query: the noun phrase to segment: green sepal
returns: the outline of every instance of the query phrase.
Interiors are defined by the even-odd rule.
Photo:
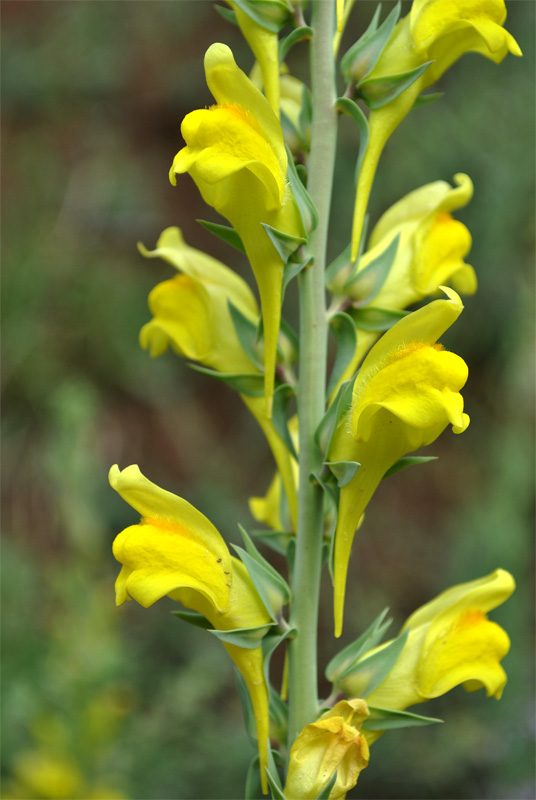
[[[429,61],[411,70],[404,72],[365,80],[359,84],[358,90],[363,100],[371,110],[377,110],[395,99],[419,78],[433,61]]]
[[[283,296],[288,285],[297,275],[301,273],[304,268],[308,268],[313,264],[314,260],[313,256],[310,256],[302,261],[298,262],[288,261],[285,265],[283,275],[283,290]]]
[[[391,619],[385,619],[389,610],[385,608],[364,632],[355,641],[348,645],[332,658],[326,667],[325,674],[328,681],[335,683],[353,669],[362,655],[373,648],[381,641],[385,633],[392,623]]]
[[[280,64],[284,61],[291,48],[297,43],[305,39],[311,39],[313,35],[313,28],[306,26],[301,26],[296,28],[279,42],[279,60]]]
[[[287,175],[293,195],[299,209],[305,232],[310,233],[317,227],[318,221],[318,212],[308,192],[297,171],[292,154],[286,145],[287,156],[288,162]]]
[[[265,677],[268,686],[270,682],[269,677],[269,669],[271,657],[273,653],[277,648],[288,636],[296,634],[296,628],[289,627],[281,633],[274,633],[266,637],[265,638],[262,643],[263,655],[263,665]]]
[[[211,628],[206,630],[221,641],[245,649],[254,649],[260,646],[261,641],[268,632],[276,623],[272,622],[259,626],[234,629],[224,631]]]
[[[385,479],[408,467],[436,460],[439,457],[428,456],[430,457],[411,456],[407,456],[399,459],[387,470],[382,479]]]
[[[242,241],[239,235],[234,228],[221,224],[198,219],[196,221],[200,224],[207,230],[245,255],[246,251]]]
[[[359,146],[358,157],[356,167],[356,179],[359,174],[363,158],[367,148],[369,137],[369,123],[364,113],[361,109],[351,98],[341,97],[335,102],[335,108],[351,117],[358,127],[359,137]]]
[[[345,486],[352,480],[360,466],[360,462],[350,461],[339,461],[337,462],[323,462],[329,468],[337,480],[338,487],[341,488]]]
[[[223,373],[190,362],[189,366],[196,371],[214,378],[224,383],[241,394],[254,397],[259,397],[264,395],[264,379],[262,375],[258,374],[245,374]]]
[[[419,108],[432,103],[444,96],[445,92],[437,92],[435,93],[431,93],[424,95],[419,95],[416,99],[414,103],[412,108]]]
[[[352,317],[343,312],[339,312],[331,318],[329,323],[337,344],[336,357],[331,372],[327,388],[327,394],[331,395],[354,356],[357,345],[357,338],[356,327]]]
[[[334,533],[336,528],[338,507],[339,503],[339,491],[335,480],[329,471],[327,476],[325,477],[318,473],[311,473],[309,479],[311,483],[320,485],[324,492],[328,505],[324,507],[324,514],[326,517],[329,513],[329,507],[331,507],[332,519],[329,529],[325,532],[330,538],[328,551],[322,553],[323,564],[326,557],[329,561],[330,574],[333,574],[332,569],[333,565]]]
[[[254,538],[259,540],[260,542],[281,555],[286,556],[289,541],[295,536],[292,532],[280,531],[254,530],[250,532]]]
[[[245,353],[253,364],[257,367],[262,370],[263,366],[262,361],[260,360],[256,349],[258,325],[243,315],[241,311],[228,299],[228,307],[235,330],[241,345]]]
[[[257,749],[257,736],[256,725],[251,698],[247,686],[243,677],[239,670],[236,668],[234,669],[241,704],[246,732],[252,745]]]
[[[441,719],[423,716],[409,712],[369,706],[370,715],[361,725],[362,729],[373,730],[385,730],[409,727],[423,726],[445,722]]]
[[[385,331],[409,313],[408,311],[370,306],[362,308],[351,308],[346,311],[351,316],[355,323],[357,328],[369,331]]]
[[[302,237],[297,237],[291,234],[280,231],[265,223],[261,224],[284,264],[286,264],[292,255],[298,248],[301,245],[305,244],[306,239]]]
[[[356,43],[347,51],[341,60],[340,66],[342,75],[352,82],[358,84],[372,72],[380,57],[400,16],[401,6],[399,1],[381,25],[377,27],[379,17],[380,7],[379,5],[369,27]]]
[[[288,20],[292,12],[292,8],[283,0],[232,0],[235,5],[261,27],[273,33],[278,33]]]
[[[259,761],[259,756],[258,753],[253,756],[248,767],[244,792],[244,800],[257,800],[262,794],[262,790],[260,778]]]
[[[352,297],[358,296],[359,300],[353,299],[353,307],[367,306],[378,295],[386,280],[395,260],[398,249],[401,234],[397,234],[391,241],[387,247],[363,269],[355,272],[348,278],[345,284],[346,288],[352,287]]]
[[[357,664],[351,669],[345,670],[344,676],[352,676],[356,696],[366,699],[385,679],[394,666],[400,656],[409,635],[409,628],[403,632],[388,645]],[[360,678],[356,686],[356,678]]]
[[[320,422],[315,433],[315,440],[322,454],[328,454],[331,439],[334,431],[338,423],[342,417],[349,409],[351,405],[354,379],[345,382],[340,386],[336,396]]]
[[[274,620],[278,619],[282,607],[290,602],[291,596],[291,590],[284,579],[269,563],[260,553],[243,527],[239,525],[246,550],[236,545],[232,545],[244,564],[267,610]]]
[[[272,418],[272,423],[275,429],[288,448],[292,456],[298,461],[298,457],[288,427],[288,416],[287,412],[289,403],[292,398],[296,395],[293,387],[288,384],[282,384],[275,389],[273,397]]]
[[[220,14],[220,16],[224,19],[229,22],[238,26],[238,22],[234,10],[216,4],[212,7]]]
[[[331,286],[338,273],[346,267],[354,267],[351,263],[351,243],[349,243],[345,249],[330,263],[325,272],[325,284],[328,289],[334,293],[334,291]]]
[[[268,783],[271,793],[272,800],[287,800],[284,794],[280,783],[278,775],[277,778],[277,783],[268,767],[266,767],[266,775]]]
[[[198,612],[192,611],[172,611],[171,614],[185,622],[204,629],[211,629],[212,625],[203,615]]]
[[[328,800],[330,796],[332,790],[335,784],[337,779],[337,773],[338,773],[337,769],[332,777],[321,792],[317,796],[316,800]]]

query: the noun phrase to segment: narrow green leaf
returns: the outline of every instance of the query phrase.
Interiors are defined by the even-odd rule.
[[[309,268],[313,263],[315,259],[311,256],[300,262],[294,262],[290,259],[285,265],[283,275],[283,295],[291,280],[293,280],[305,268]]]
[[[280,330],[286,338],[290,344],[295,354],[294,360],[298,360],[299,356],[299,338],[297,333],[287,321],[281,317]]]
[[[385,730],[409,727],[424,726],[439,723],[444,723],[442,719],[423,716],[409,712],[375,707],[369,706],[370,715],[362,724],[362,728],[370,730]]]
[[[349,409],[351,405],[354,379],[352,379],[343,383],[340,387],[336,396],[323,417],[315,433],[315,440],[322,454],[327,454],[333,433],[339,421]]]
[[[246,547],[245,551],[237,545],[232,545],[245,565],[258,592],[272,618],[276,620],[281,610],[281,606],[289,603],[291,598],[290,588],[284,579],[269,563],[260,553],[243,527],[239,525],[240,530]]]
[[[419,95],[416,99],[413,105],[413,109],[418,108],[432,103],[444,96],[444,92],[437,92],[435,93],[431,93],[424,95]]]
[[[337,484],[339,488],[346,486],[354,477],[360,465],[358,462],[352,461],[341,461],[337,462],[324,462],[325,465],[329,467],[337,480]]]
[[[281,731],[286,731],[288,724],[288,708],[286,704],[271,685],[269,687],[269,710],[270,716],[280,730]]]
[[[389,644],[370,656],[363,659],[351,669],[346,669],[343,674],[339,677],[339,681],[344,677],[351,675],[353,680],[353,684],[356,688],[355,695],[365,699],[370,694],[382,683],[396,663],[403,649],[410,630],[405,630]]]
[[[291,400],[295,395],[294,388],[287,384],[282,384],[275,390],[273,398],[272,417],[272,423],[277,432],[284,442],[295,459],[299,460],[288,427],[288,407]]]
[[[337,779],[337,770],[321,792],[317,796],[316,800],[328,800],[328,799],[335,784]]]
[[[293,538],[295,534],[289,531],[282,531],[252,530],[251,535],[260,542],[285,557],[289,541]]]
[[[342,253],[333,260],[326,269],[325,280],[326,287],[332,291],[331,286],[338,273],[347,267],[351,269],[353,268],[351,261],[351,243],[349,243]]]
[[[398,249],[401,234],[397,234],[391,241],[387,247],[363,269],[354,272],[347,280],[345,285],[348,289],[351,285],[353,298],[360,298],[353,300],[353,307],[366,306],[377,296],[384,284],[395,260]]]
[[[260,360],[256,350],[257,336],[257,324],[253,322],[242,314],[242,313],[228,298],[228,306],[235,330],[241,345],[244,351],[252,363],[262,371],[263,365],[261,360]]]
[[[304,228],[307,233],[311,233],[316,227],[318,223],[318,212],[308,192],[297,171],[292,154],[287,145],[286,149],[288,162],[287,175],[290,185],[292,191],[300,212]]]
[[[202,225],[205,229],[244,254],[247,254],[239,234],[232,227],[199,219],[195,220]]]
[[[415,465],[426,463],[432,461],[437,460],[437,457],[429,456],[430,457],[408,456],[401,458],[391,466],[383,476],[382,480],[387,478],[408,467]]]
[[[361,308],[351,308],[346,311],[351,316],[355,323],[357,328],[369,331],[385,331],[410,312],[403,310],[399,310],[369,306]]]
[[[214,378],[227,385],[236,391],[247,396],[259,397],[264,395],[264,379],[262,375],[258,374],[240,374],[222,373],[190,362],[189,366],[196,371]]]
[[[312,483],[316,483],[321,486],[325,494],[325,498],[327,502],[324,512],[326,517],[332,516],[330,529],[327,533],[331,538],[331,545],[333,545],[334,536],[333,536],[336,526],[338,505],[339,503],[339,491],[336,482],[330,483],[329,478],[325,479],[319,473],[311,473],[309,479]]]
[[[327,388],[327,394],[331,395],[354,356],[357,345],[357,336],[355,324],[351,316],[343,312],[339,312],[330,319],[330,326],[335,338],[337,345],[336,358],[330,376]]]
[[[327,680],[333,683],[353,668],[364,653],[376,647],[393,621],[385,619],[389,609],[385,608],[364,632],[355,641],[348,645],[331,659],[326,668],[325,673]]]
[[[263,665],[266,682],[269,684],[269,671],[270,661],[273,653],[277,648],[287,637],[296,633],[296,629],[288,627],[282,634],[272,634],[265,637],[262,642],[263,656]]]
[[[335,106],[338,110],[346,114],[352,118],[358,127],[359,137],[359,149],[356,167],[356,176],[358,176],[363,158],[368,145],[369,133],[369,123],[364,113],[358,105],[352,100],[345,97],[341,97],[336,101]]]
[[[298,122],[301,130],[304,134],[311,129],[313,113],[313,105],[312,94],[308,87],[304,84],[302,89],[302,93],[300,111],[298,118]]]
[[[257,741],[256,724],[250,694],[244,679],[242,675],[237,668],[234,669],[244,720],[245,728],[251,743],[255,748],[257,745]]]
[[[246,649],[254,649],[260,646],[261,641],[275,623],[268,623],[264,625],[228,630],[226,631],[209,628],[207,631],[213,635],[221,641]]]
[[[280,231],[265,223],[261,223],[261,224],[284,263],[287,263],[291,255],[295,252],[298,247],[306,242],[306,239],[300,237],[296,237],[290,234]]]
[[[257,752],[250,762],[248,769],[244,794],[245,800],[259,800],[262,794],[262,790],[260,778],[259,761],[259,756]]]
[[[348,80],[357,83],[371,73],[378,61],[388,41],[400,15],[401,6],[399,1],[378,29],[377,24],[378,12],[376,14],[368,28],[363,35],[345,54],[341,60],[341,72]]]
[[[284,794],[278,777],[277,778],[277,782],[270,770],[266,767],[266,774],[272,797],[272,800],[287,800]]]
[[[358,85],[358,89],[361,96],[371,110],[377,110],[398,97],[404,91],[418,79],[433,61],[429,61],[411,70],[401,73],[374,78],[367,79]]]
[[[233,0],[236,6],[261,27],[273,33],[278,33],[287,21],[292,10],[284,0]]]
[[[176,617],[195,626],[205,629],[211,629],[211,623],[201,614],[197,612],[193,611],[172,611],[171,613]]]
[[[313,35],[313,29],[307,26],[301,26],[296,28],[279,42],[279,62],[282,63],[290,50],[295,44],[306,39],[311,39]]]
[[[308,144],[303,133],[296,123],[287,115],[283,109],[280,109],[280,121],[283,129],[286,135],[285,140],[293,139],[298,142],[300,150],[307,150]]]

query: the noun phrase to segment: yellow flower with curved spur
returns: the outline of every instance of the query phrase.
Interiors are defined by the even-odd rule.
[[[329,461],[354,461],[360,464],[355,475],[340,491],[334,555],[334,601],[335,637],[341,635],[347,570],[354,534],[364,510],[385,473],[399,458],[434,441],[450,423],[455,434],[463,432],[469,424],[469,416],[463,412],[463,400],[459,392],[467,380],[468,371],[464,360],[435,343],[458,317],[463,308],[460,298],[453,290],[442,287],[448,298],[434,301],[403,318],[384,334],[367,355],[354,383],[351,407],[334,432],[329,452]]]
[[[352,262],[356,259],[369,196],[379,158],[388,139],[410,110],[421,92],[439,79],[444,72],[466,52],[477,52],[498,64],[509,52],[520,57],[521,51],[514,38],[502,27],[506,18],[505,0],[413,0],[410,13],[397,23],[390,38],[377,63],[366,79],[367,89],[373,88],[377,79],[410,71],[428,62],[432,62],[418,79],[391,101],[371,111],[369,121],[369,140],[359,174],[352,232]]]
[[[368,249],[360,259],[357,276],[389,246],[396,236],[400,236],[396,256],[384,284],[369,305],[376,307],[401,310],[436,293],[441,285],[448,285],[463,294],[473,294],[477,288],[475,269],[464,261],[471,247],[472,241],[470,233],[464,224],[452,217],[452,211],[466,205],[473,196],[473,183],[467,175],[460,173],[454,176],[455,187],[444,181],[437,181],[421,187],[405,196],[383,214],[371,234]],[[357,347],[351,362],[340,379],[341,383],[351,378],[366,353],[379,336],[379,332],[359,329]],[[358,304],[360,300],[356,282],[340,291]],[[338,281],[345,280],[342,273]]]
[[[485,688],[488,697],[500,698],[507,678],[500,662],[509,651],[510,639],[501,627],[487,618],[487,613],[507,600],[515,589],[514,579],[508,572],[499,569],[485,577],[450,588],[417,610],[408,618],[401,631],[408,630],[409,635],[401,654],[387,677],[366,699],[370,706],[400,710],[442,695],[458,685],[463,685],[467,692]],[[360,694],[363,688],[361,676],[357,672],[341,680],[340,688],[348,695]],[[377,731],[367,731],[366,736],[370,745],[381,733]],[[362,661],[391,643],[387,642],[363,655]]]
[[[260,374],[260,370],[245,353],[235,329],[229,309],[229,301],[248,320],[256,326],[259,320],[258,306],[253,294],[245,281],[225,265],[201,251],[186,244],[179,228],[171,227],[164,230],[158,240],[155,250],[149,251],[139,243],[140,253],[149,258],[160,257],[176,268],[180,274],[157,285],[149,294],[149,306],[154,318],[140,330],[140,345],[154,357],[161,355],[170,344],[178,354],[224,373]],[[287,447],[264,412],[264,399],[260,397],[241,395],[242,399],[263,430],[283,479],[292,519],[295,525],[297,514],[297,496],[292,470],[292,460]]]
[[[369,749],[364,735],[360,730],[360,726],[369,715],[367,704],[364,700],[356,699],[340,701],[331,709],[323,714],[315,722],[305,726],[293,744],[290,752],[289,767],[284,793],[288,800],[315,800],[337,772],[337,778],[329,796],[331,800],[345,797],[346,793],[355,786],[360,773],[369,763]]]
[[[265,345],[265,397],[267,414],[271,415],[278,334],[281,316],[283,261],[263,228],[262,223],[292,236],[303,237],[304,231],[300,213],[287,180],[287,159],[281,126],[266,98],[236,64],[231,50],[224,44],[213,44],[204,56],[207,85],[218,103],[210,108],[193,111],[184,118],[181,129],[186,145],[175,157],[170,173],[170,180],[175,186],[177,174],[188,172],[194,180],[207,204],[227,218],[242,240],[259,288],[263,318]]]
[[[117,536],[113,545],[114,556],[122,565],[116,584],[116,605],[133,598],[145,608],[167,595],[206,617],[216,630],[225,631],[269,625],[272,620],[260,598],[244,565],[231,555],[221,535],[206,517],[185,500],[157,486],[143,476],[135,464],[120,471],[116,465],[111,468],[109,476],[110,485],[142,516],[140,523],[128,527]],[[256,722],[263,788],[266,793],[265,770],[267,755],[269,724],[267,687],[264,677],[262,647],[248,649],[224,643],[226,649],[243,676],[251,697]]]

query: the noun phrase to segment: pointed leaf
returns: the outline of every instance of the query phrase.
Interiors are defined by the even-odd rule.
[[[364,113],[361,109],[351,98],[341,97],[336,101],[335,106],[338,110],[346,114],[352,118],[358,127],[359,137],[359,149],[356,170],[356,176],[358,176],[363,158],[368,145],[369,133],[369,123]]]
[[[270,661],[273,653],[282,642],[288,637],[296,634],[296,629],[289,627],[283,633],[270,635],[264,638],[262,643],[263,655],[264,672],[267,685],[270,683],[269,678],[269,671]]]
[[[228,306],[235,330],[241,345],[244,351],[252,363],[260,369],[263,368],[262,362],[259,358],[255,346],[257,342],[257,324],[253,322],[242,314],[242,313],[228,298]]]
[[[269,689],[269,708],[270,716],[281,731],[287,729],[288,725],[288,708],[286,704],[270,684]]]
[[[354,356],[357,345],[357,336],[355,324],[352,318],[347,314],[343,312],[339,312],[332,317],[330,321],[330,326],[336,340],[337,348],[335,361],[330,376],[327,389],[327,394],[331,395]]]
[[[325,280],[326,287],[331,290],[330,286],[338,273],[346,267],[353,266],[351,262],[351,243],[349,243],[342,253],[333,260],[326,269]]]
[[[360,308],[350,309],[346,312],[351,316],[355,323],[357,328],[369,331],[385,331],[409,313],[408,311],[376,307],[370,306]]]
[[[306,150],[308,145],[307,144],[304,134],[295,122],[287,115],[283,109],[280,109],[280,121],[284,131],[286,133],[285,140],[286,140],[290,137],[298,142],[300,151]]]
[[[307,233],[311,233],[316,227],[318,223],[318,212],[297,171],[292,153],[286,146],[288,162],[287,176],[296,202],[300,212],[304,228]]]
[[[328,534],[332,539],[331,543],[333,546],[333,536],[336,526],[338,505],[339,503],[339,491],[335,482],[331,483],[330,480],[323,477],[318,473],[311,473],[309,479],[311,482],[320,485],[324,492],[325,498],[328,504],[324,506],[324,512],[326,517],[331,512],[332,516],[332,520]]]
[[[349,409],[351,405],[354,379],[352,379],[343,383],[340,387],[334,400],[329,407],[326,413],[322,419],[315,433],[315,440],[321,452],[325,454],[328,452],[332,435],[337,425],[341,418]]]
[[[370,656],[365,658],[351,669],[347,669],[339,678],[339,680],[344,676],[352,675],[354,682],[358,675],[362,683],[356,691],[356,695],[364,699],[370,694],[382,683],[396,663],[403,649],[409,634],[409,629],[404,631],[388,645]]]
[[[361,37],[344,55],[340,65],[343,76],[355,83],[364,79],[375,67],[388,41],[400,15],[401,6],[399,1],[378,29],[377,27],[378,9],[369,27]]]
[[[280,782],[275,780],[270,770],[266,767],[266,774],[268,782],[271,792],[272,800],[287,800],[280,786]]]
[[[316,800],[328,800],[330,796],[332,790],[336,782],[337,778],[337,770],[335,772],[330,780],[321,792],[317,796]]]
[[[358,462],[352,461],[341,461],[337,462],[324,462],[325,465],[329,467],[337,480],[337,484],[339,488],[346,486],[354,477],[360,465]]]
[[[257,738],[256,725],[250,693],[243,677],[239,670],[235,668],[235,675],[243,713],[245,728],[251,743],[252,743],[255,748],[257,747]]]
[[[268,611],[274,620],[278,618],[282,606],[288,604],[291,598],[290,588],[282,576],[264,559],[243,527],[239,525],[240,530],[246,547],[246,551],[236,545],[232,545],[246,567],[255,586]]]
[[[195,221],[200,223],[205,229],[244,254],[246,254],[245,248],[239,235],[232,227],[199,219]]]
[[[280,330],[286,338],[290,344],[295,354],[294,360],[297,360],[299,357],[299,338],[296,332],[284,318],[281,318]]]
[[[296,263],[290,260],[285,264],[283,276],[283,294],[292,279],[293,279],[305,268],[310,267],[313,263],[315,259],[311,256],[302,261]]]
[[[284,0],[252,0],[233,0],[234,4],[251,19],[264,29],[273,33],[278,33],[287,21],[292,10]]]
[[[289,541],[293,538],[295,534],[289,531],[277,531],[253,530],[250,534],[268,547],[285,557]]]
[[[425,463],[432,461],[437,460],[437,457],[431,457],[408,456],[401,458],[387,470],[382,479],[385,479],[410,466]]]
[[[279,42],[279,62],[282,63],[290,50],[296,43],[305,39],[311,39],[313,34],[312,28],[305,26],[301,26],[296,28]]]
[[[208,632],[212,634],[221,641],[246,649],[254,649],[260,646],[261,641],[275,623],[267,623],[267,624],[253,627],[228,630],[227,631],[212,629],[208,629]]]
[[[401,235],[397,234],[385,249],[363,269],[355,272],[348,278],[345,285],[347,288],[352,287],[352,293],[353,297],[359,297],[359,300],[353,300],[353,306],[356,307],[368,305],[377,296],[385,282],[395,260]]]
[[[409,712],[375,707],[369,705],[370,716],[363,722],[361,728],[369,730],[385,730],[419,726],[424,726],[439,723],[444,723],[442,719],[423,716]]]
[[[299,246],[307,241],[301,237],[296,237],[290,234],[280,231],[265,223],[261,223],[261,224],[285,265],[291,256]]]
[[[358,87],[361,96],[371,110],[377,110],[398,97],[404,91],[418,79],[433,61],[429,61],[409,71],[392,75],[388,75],[376,78],[371,78],[360,83]]]
[[[326,668],[325,673],[327,680],[333,683],[340,677],[347,674],[354,667],[361,656],[366,652],[376,647],[381,640],[386,631],[392,623],[392,619],[384,620],[389,610],[385,608],[364,632],[355,641],[348,645],[331,659]]]
[[[240,374],[222,373],[190,362],[189,366],[196,371],[214,378],[224,383],[236,391],[247,396],[260,397],[264,395],[264,378],[262,374]]]
[[[211,629],[211,623],[201,614],[197,612],[193,611],[172,611],[171,614],[184,621],[204,629]]]
[[[225,20],[230,22],[233,24],[238,25],[238,23],[235,12],[231,9],[214,4],[214,8]]]
[[[431,93],[424,95],[419,95],[416,99],[413,105],[413,109],[427,105],[439,99],[444,96],[444,92],[437,92],[435,93]]]
[[[245,800],[258,800],[262,793],[262,788],[260,780],[259,767],[259,757],[258,752],[252,759],[249,765],[246,780],[244,795]]]
[[[298,460],[296,450],[288,429],[288,407],[290,400],[296,395],[294,390],[289,384],[282,384],[275,390],[273,398],[272,417],[272,423],[277,432],[286,445],[293,457]]]

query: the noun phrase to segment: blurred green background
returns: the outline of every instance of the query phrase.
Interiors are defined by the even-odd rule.
[[[181,144],[180,121],[189,110],[211,104],[202,69],[203,52],[214,40],[229,43],[243,69],[249,70],[253,60],[237,29],[224,22],[205,0],[119,2],[2,2],[3,182],[3,371],[4,377],[3,516],[3,798],[240,798],[252,749],[245,735],[230,661],[213,638],[169,616],[173,603],[165,599],[146,611],[134,603],[115,609],[113,587],[118,568],[110,552],[114,536],[136,517],[108,486],[108,466],[138,463],[147,477],[198,505],[228,538],[238,542],[237,521],[252,528],[246,498],[264,492],[274,468],[261,435],[233,392],[196,373],[170,353],[154,362],[137,345],[138,330],[149,318],[145,297],[155,283],[170,276],[170,267],[138,256],[136,240],[152,248],[162,228],[178,223],[189,242],[233,266],[250,281],[249,270],[236,253],[202,230],[194,218],[217,219],[203,204],[188,176],[172,189],[166,173]],[[470,260],[479,275],[479,291],[445,341],[469,363],[470,379],[464,394],[472,425],[461,438],[445,433],[430,450],[439,460],[386,481],[378,491],[353,554],[344,641],[350,641],[388,604],[398,626],[413,609],[451,584],[478,577],[500,566],[515,574],[519,590],[493,617],[510,633],[513,648],[504,662],[509,678],[501,703],[459,689],[421,709],[448,722],[443,726],[394,732],[379,739],[352,798],[533,798],[533,486],[534,2],[510,2],[507,25],[526,55],[498,66],[475,55],[465,57],[441,80],[442,101],[413,112],[387,146],[372,196],[372,220],[409,190],[464,170],[475,182],[475,199],[458,214],[475,237]],[[341,123],[331,254],[337,255],[349,240],[356,133],[346,118]],[[331,596],[327,579],[322,606],[321,665],[337,650],[331,635]],[[367,25],[376,4],[358,3],[345,42],[350,45]],[[299,45],[287,60],[292,71],[305,78],[305,46]],[[286,316],[295,321],[295,294],[290,291]]]

